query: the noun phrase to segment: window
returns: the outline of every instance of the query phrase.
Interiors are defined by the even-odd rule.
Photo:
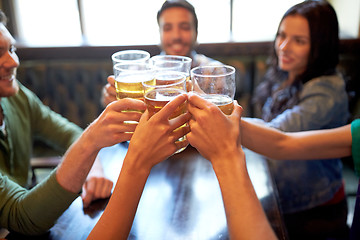
[[[255,0],[248,1],[240,0],[234,0],[233,13],[233,40],[239,42],[262,41],[270,41],[274,40],[277,29],[280,21],[284,13],[292,6],[298,3],[302,2],[302,0],[271,0],[273,1]]]
[[[14,0],[14,9],[17,22],[18,41],[30,46],[71,46],[88,45],[95,46],[118,45],[143,45],[159,43],[159,36],[156,15],[164,0],[99,0]],[[243,0],[189,0],[195,7],[199,21],[199,28],[198,43],[209,43],[235,41],[239,42],[262,41],[273,41],[280,19],[287,9],[302,0],[253,0],[249,1]],[[341,31],[346,33],[345,37],[358,37],[358,21],[346,21],[346,17],[338,13]],[[339,9],[345,5],[339,0],[333,0],[333,6]],[[360,0],[350,0],[354,3],[360,6]],[[343,24],[348,30],[349,26],[354,30],[349,31],[342,29]],[[355,18],[359,19],[359,14],[356,10]],[[345,8],[348,16],[349,8]]]
[[[17,26],[19,35],[17,40],[33,46],[40,46],[57,45],[61,46],[76,45],[80,45],[82,42],[82,37],[77,4],[77,0],[64,0],[58,1],[50,0],[14,0],[15,15],[17,19]]]

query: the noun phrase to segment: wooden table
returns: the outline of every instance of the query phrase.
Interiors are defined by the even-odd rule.
[[[218,182],[210,162],[205,159],[193,147],[189,147],[184,151],[171,157],[153,168],[144,189],[137,211],[130,234],[128,239],[155,240],[177,240],[228,239],[227,226],[223,203]],[[98,220],[107,204],[107,200],[96,201],[87,209],[83,210],[81,198],[77,198],[65,213],[59,218],[58,222],[49,233],[37,239],[70,240],[85,239]],[[249,174],[256,191],[269,220],[279,239],[287,239],[281,213],[278,206],[276,189],[268,170],[266,159],[255,153],[245,149]],[[115,183],[121,168],[122,162],[127,150],[127,142],[104,149],[100,152],[105,168],[105,172]],[[21,239],[18,235],[15,239]]]

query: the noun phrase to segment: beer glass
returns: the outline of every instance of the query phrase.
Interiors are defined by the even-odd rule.
[[[133,98],[137,99],[144,100],[142,82],[146,82],[147,84],[151,84],[155,81],[154,76],[155,78],[155,71],[152,64],[142,62],[130,62],[128,63],[119,63],[115,64],[114,68],[115,82],[116,95],[117,99],[128,98]]]
[[[236,86],[235,81],[235,68],[231,66],[223,65],[217,66],[201,66],[191,69],[191,78],[194,84],[193,91],[198,94],[203,98],[213,103],[219,107],[224,114],[230,115],[234,108],[233,101],[234,99]]]
[[[184,56],[170,55],[158,55],[151,57],[150,60],[156,69],[161,70],[166,70],[166,68],[171,71],[177,71],[182,72],[184,73],[186,77],[186,81],[187,89],[188,92],[192,90],[192,85],[190,79],[190,72],[192,61],[192,59],[188,57]]]
[[[181,94],[186,93],[186,76],[184,73],[171,71],[161,71],[157,72],[155,77],[156,81],[154,82],[144,82],[142,83],[144,91],[144,97],[150,117],[151,117],[163,108],[168,102],[172,100],[177,96]],[[179,106],[169,118],[174,118],[186,112],[187,111],[186,102],[185,102]],[[174,143],[182,142],[186,141],[186,136],[184,136],[180,138]],[[176,151],[177,154],[182,151],[187,147],[184,147]],[[185,124],[179,128],[187,126]]]

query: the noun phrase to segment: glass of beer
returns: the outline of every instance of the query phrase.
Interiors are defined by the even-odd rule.
[[[156,81],[154,82],[144,82],[142,83],[144,91],[144,97],[150,117],[151,117],[158,112],[169,102],[179,95],[186,93],[186,76],[184,73],[173,71],[161,71],[157,72],[155,77]],[[187,112],[186,102],[185,102],[179,106],[170,117],[170,119],[178,116],[182,114]],[[183,136],[176,141],[175,144],[186,141],[186,136]],[[187,147],[183,147],[176,151],[177,154],[182,151]],[[185,124],[179,128],[187,126]]]
[[[186,77],[186,81],[187,89],[188,92],[192,90],[192,84],[190,80],[190,72],[192,61],[191,57],[172,55],[158,55],[151,57],[150,60],[155,67],[161,70],[166,70],[166,68],[171,71],[177,71],[182,72],[184,73]]]
[[[147,82],[145,83],[152,85],[155,81],[155,71],[152,64],[141,62],[130,62],[128,63],[118,63],[114,65],[115,84],[117,99],[129,98],[133,98],[137,99],[144,100],[144,94],[143,89],[142,82]]]
[[[219,107],[224,114],[229,115],[231,114],[234,108],[233,101],[234,99],[236,86],[235,81],[235,68],[231,66],[223,65],[217,66],[201,66],[191,69],[191,78],[194,84],[193,91],[198,94],[203,98],[213,103]]]

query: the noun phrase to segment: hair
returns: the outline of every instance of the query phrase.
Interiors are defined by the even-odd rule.
[[[184,8],[190,12],[193,16],[194,17],[194,21],[195,31],[198,32],[198,21],[195,9],[188,1],[184,0],[169,0],[165,1],[160,9],[157,14],[157,21],[159,25],[159,20],[161,15],[163,11],[169,8],[176,7],[180,7]]]
[[[276,53],[275,46],[276,37],[274,43],[270,58],[268,59],[269,69],[264,76],[264,80],[257,88],[254,95],[253,103],[259,104],[262,108],[270,96],[273,98],[269,109],[264,109],[262,116],[265,121],[269,121],[285,110],[290,108],[297,104],[299,100],[299,95],[302,85],[314,78],[324,75],[333,75],[336,71],[336,67],[339,61],[339,29],[337,17],[335,10],[327,1],[321,0],[308,0],[293,6],[285,13],[280,22],[279,27],[283,21],[286,17],[299,15],[303,17],[308,21],[310,33],[310,52],[306,69],[305,71],[297,76],[291,86],[281,87],[281,83],[286,79],[288,75],[286,71],[282,71],[278,66],[278,57]],[[279,28],[276,35],[278,36]]]
[[[0,9],[0,23],[4,24],[5,26],[7,22],[7,18],[4,12]]]

